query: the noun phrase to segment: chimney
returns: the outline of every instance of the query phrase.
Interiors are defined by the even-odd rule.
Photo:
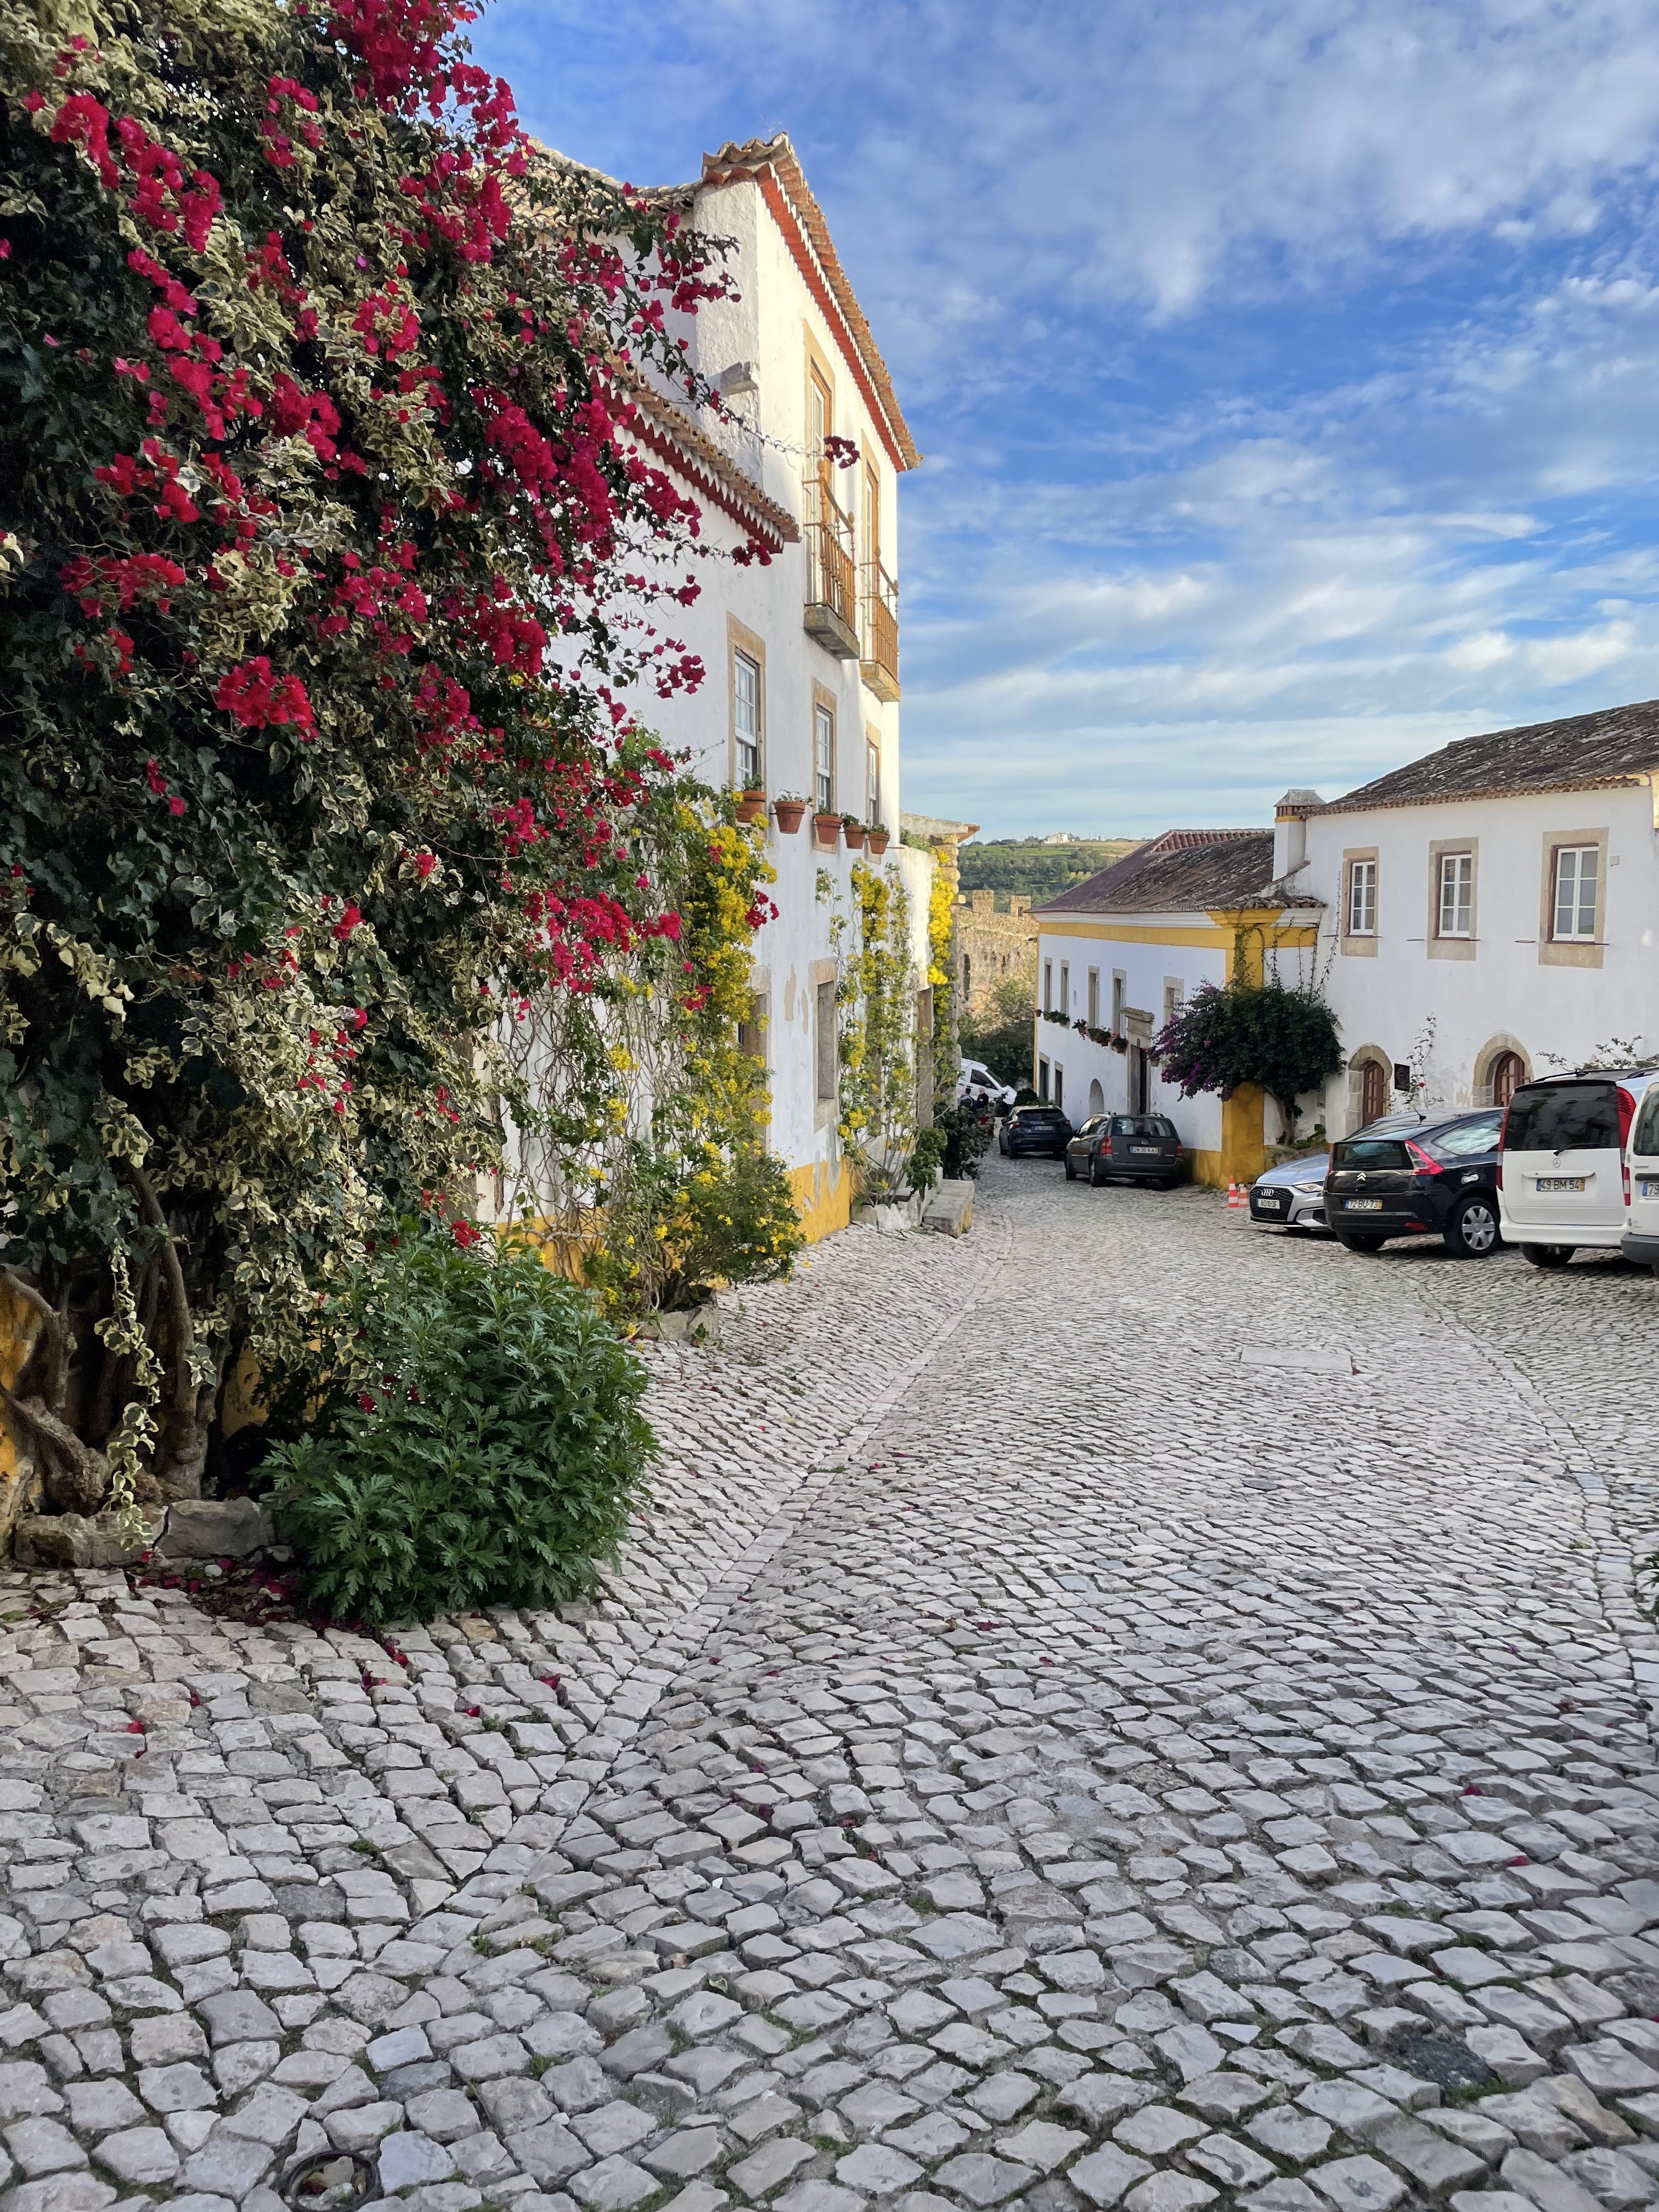
[[[1273,881],[1279,882],[1300,870],[1306,863],[1306,814],[1324,804],[1318,792],[1304,787],[1294,787],[1287,791],[1276,804],[1273,846]]]

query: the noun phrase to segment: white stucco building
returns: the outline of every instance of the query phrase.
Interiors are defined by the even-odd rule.
[[[1033,912],[1038,928],[1038,1009],[1035,1024],[1033,1082],[1040,1096],[1059,1103],[1075,1124],[1105,1111],[1158,1111],[1173,1120],[1199,1180],[1223,1183],[1259,1173],[1266,1146],[1281,1135],[1277,1109],[1259,1091],[1243,1085],[1225,1101],[1212,1093],[1185,1099],[1163,1079],[1146,1050],[1166,1020],[1202,983],[1223,984],[1237,974],[1259,981],[1267,966],[1289,983],[1308,979],[1315,951],[1318,912],[1307,895],[1275,881],[1274,832],[1264,830],[1168,830]]]
[[[1316,1103],[1334,1137],[1388,1109],[1407,1083],[1431,1105],[1480,1105],[1505,1099],[1517,1081],[1594,1058],[1659,1051],[1659,701],[1463,739],[1328,803],[1311,793],[1289,793],[1279,806],[1273,874],[1321,907],[1317,969],[1339,1019],[1347,1066]]]
[[[848,911],[848,881],[855,860],[896,871],[909,896],[921,1031],[931,1030],[926,940],[931,856],[900,844],[897,480],[921,459],[898,407],[886,368],[787,137],[781,135],[707,155],[698,180],[648,194],[702,232],[733,242],[726,264],[737,296],[708,302],[682,326],[696,370],[720,387],[733,422],[637,389],[639,442],[702,503],[703,542],[726,553],[757,544],[769,562],[702,562],[696,605],[660,617],[708,672],[696,692],[636,700],[641,717],[707,781],[762,793],[778,915],[757,939],[754,1035],[769,1066],[772,1146],[790,1168],[809,1237],[845,1225],[853,1191],[837,1139],[836,960],[830,933],[836,899]],[[814,810],[889,830],[884,858],[866,842],[815,830]],[[798,829],[782,827],[775,802],[791,796],[810,802]]]

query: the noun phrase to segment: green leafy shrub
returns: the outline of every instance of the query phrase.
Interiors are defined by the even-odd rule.
[[[585,1261],[586,1279],[599,1291],[607,1311],[620,1315],[685,1310],[702,1304],[723,1284],[772,1281],[787,1277],[806,1242],[787,1170],[777,1157],[756,1142],[735,1144],[725,1152],[710,1142],[696,1165],[643,1140],[635,1140],[617,1160],[606,1193],[609,1208],[605,1240]]]
[[[482,1240],[465,1224],[413,1232],[357,1272],[320,1317],[324,1362],[312,1427],[271,1454],[278,1526],[307,1559],[309,1596],[323,1611],[380,1624],[492,1602],[536,1607],[569,1598],[592,1586],[599,1565],[616,1555],[655,1445],[639,1408],[646,1375],[585,1293],[548,1271],[530,1239]]]
[[[948,1151],[948,1139],[945,1130],[936,1127],[918,1131],[908,1164],[907,1176],[909,1190],[924,1196],[937,1188]]]
[[[947,1178],[977,1180],[983,1155],[994,1135],[994,1122],[959,1104],[935,1112],[935,1131],[944,1138],[943,1170]]]
[[[1036,1009],[1029,981],[1010,978],[997,983],[987,1003],[977,1013],[963,1016],[961,1027],[962,1057],[979,1060],[1002,1083],[1020,1087],[1029,1083],[1032,1063],[1033,1018]]]

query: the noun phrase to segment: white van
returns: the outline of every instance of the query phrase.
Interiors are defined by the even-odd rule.
[[[1014,1087],[1000,1082],[981,1062],[963,1060],[959,1064],[957,1103],[973,1097],[994,1105],[1012,1106],[1018,1094]]]
[[[1498,1181],[1503,1237],[1536,1267],[1565,1267],[1577,1248],[1620,1249],[1626,1230],[1625,1148],[1637,1111],[1656,1076],[1650,1070],[1586,1071],[1534,1080],[1516,1090],[1506,1112],[1500,1144]]]
[[[1659,1273],[1659,1080],[1654,1081],[1644,1095],[1628,1143],[1626,1171],[1626,1225],[1620,1249],[1626,1259]]]

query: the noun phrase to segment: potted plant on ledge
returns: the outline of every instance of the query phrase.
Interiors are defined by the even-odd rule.
[[[773,802],[773,812],[779,831],[785,836],[797,834],[809,807],[809,800],[793,796],[781,796]]]
[[[851,814],[843,814],[840,818],[848,851],[858,851],[863,848],[866,827],[859,817]]]
[[[766,810],[766,795],[763,787],[746,787],[739,793],[737,802],[737,818],[740,823],[750,824],[762,817]]]
[[[890,833],[884,824],[877,823],[871,826],[867,833],[869,849],[873,855],[879,857],[884,854],[890,842]]]
[[[815,836],[817,844],[826,849],[834,849],[837,845],[842,824],[841,815],[830,811],[820,811],[814,815]]]

